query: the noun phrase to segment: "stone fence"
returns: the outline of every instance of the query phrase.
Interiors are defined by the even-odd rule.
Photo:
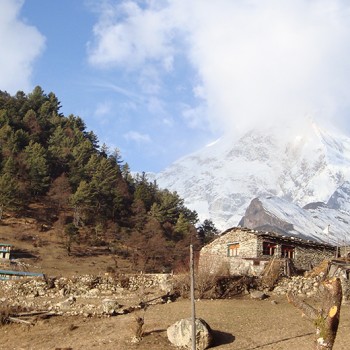
[[[48,310],[67,315],[80,315],[90,316],[101,315],[105,313],[104,305],[108,304],[119,305],[120,310],[117,313],[124,313],[131,307],[136,307],[142,302],[147,302],[151,299],[165,294],[171,292],[171,275],[167,274],[141,274],[137,275],[126,275],[114,276],[110,275],[96,276],[86,275],[68,278],[62,277],[58,278],[52,277],[44,279],[40,278],[36,278],[16,280],[0,281],[0,301],[2,305],[18,306],[25,309]]]

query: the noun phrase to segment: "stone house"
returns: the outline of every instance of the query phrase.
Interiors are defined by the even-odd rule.
[[[199,268],[210,273],[223,273],[251,275],[260,275],[266,264],[272,259],[284,259],[292,261],[295,268],[299,270],[308,270],[325,259],[330,259],[336,256],[336,247],[331,245],[316,242],[293,237],[280,235],[272,232],[258,231],[245,228],[236,227],[228,229],[224,232],[216,239],[201,249],[199,260]]]
[[[0,243],[0,259],[3,260],[3,259],[8,260],[10,259],[11,250],[12,246],[11,244],[4,243]]]

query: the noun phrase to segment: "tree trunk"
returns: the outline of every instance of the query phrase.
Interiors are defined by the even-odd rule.
[[[320,310],[318,310],[299,299],[292,293],[287,294],[288,301],[303,312],[310,320],[312,320],[316,327],[316,331],[315,350],[332,350],[336,336],[339,323],[340,311],[342,299],[342,290],[341,283],[339,278],[332,278],[334,279],[327,280],[322,283],[322,306]]]

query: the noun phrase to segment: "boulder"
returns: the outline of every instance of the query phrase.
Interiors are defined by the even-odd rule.
[[[116,300],[112,299],[105,299],[103,300],[102,301],[102,305],[103,313],[107,314],[108,315],[113,315],[117,313],[117,310],[121,308],[121,306]]]
[[[62,310],[66,310],[70,309],[72,305],[76,302],[76,298],[73,296],[72,296],[67,299],[57,304],[58,307]]]
[[[178,321],[172,325],[167,329],[167,335],[170,342],[174,345],[178,347],[183,347],[191,349],[192,345],[192,321],[191,317],[186,319],[182,319]],[[213,343],[213,333],[210,327],[203,319],[197,318],[195,323],[196,327],[196,350],[202,350],[206,349]]]
[[[250,296],[252,299],[256,299],[261,300],[266,299],[268,296],[263,292],[256,290],[254,290],[250,292]]]

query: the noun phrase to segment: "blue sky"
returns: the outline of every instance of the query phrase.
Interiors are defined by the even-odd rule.
[[[113,150],[116,146],[133,171],[160,171],[180,157],[200,148],[225,133],[235,138],[250,128],[270,124],[292,122],[298,125],[312,117],[316,122],[331,124],[349,134],[350,66],[350,8],[346,1],[334,0],[320,0],[311,2],[306,0],[251,0],[247,1],[231,0],[137,0],[133,1],[91,0],[0,0],[0,88],[13,94],[19,90],[29,92],[38,84],[48,93],[52,90],[62,102],[62,113],[78,115],[85,121],[88,129],[95,131],[101,145],[105,143]]]

